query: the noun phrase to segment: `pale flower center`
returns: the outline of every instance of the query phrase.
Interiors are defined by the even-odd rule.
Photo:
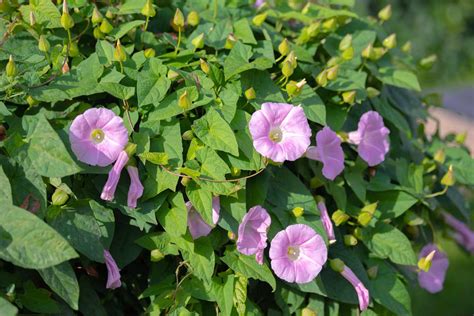
[[[272,141],[277,143],[281,141],[283,136],[283,134],[280,128],[278,127],[274,127],[276,128],[272,128],[269,133],[269,137]]]
[[[300,250],[299,247],[295,246],[289,246],[287,250],[287,254],[289,259],[293,261],[297,260],[298,259],[300,254]]]
[[[101,143],[104,139],[105,135],[103,131],[100,129],[94,129],[91,133],[90,138],[91,136],[92,141],[97,144]]]

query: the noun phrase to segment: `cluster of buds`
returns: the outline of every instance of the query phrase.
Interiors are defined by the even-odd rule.
[[[363,58],[375,61],[380,59],[387,51],[388,50],[384,47],[375,47],[374,48],[373,43],[371,43],[365,47],[361,54]]]
[[[301,32],[296,41],[299,44],[304,44],[310,41],[316,37],[320,32],[321,28],[321,22],[317,21],[318,22],[314,22],[307,26],[302,29]]]
[[[328,82],[336,79],[338,75],[339,69],[339,65],[335,65],[323,70],[316,76],[316,82],[317,82],[319,86],[324,87],[328,84]]]
[[[350,60],[353,58],[354,54],[354,49],[352,45],[352,34],[348,34],[344,36],[344,37],[340,42],[338,47],[340,52],[341,52],[341,56],[343,60]]]
[[[373,217],[378,205],[378,201],[365,206],[362,208],[357,218],[358,223],[362,226],[366,227],[369,224]]]
[[[289,78],[297,67],[297,58],[294,52],[295,51],[291,51],[282,62],[280,65],[284,77]]]

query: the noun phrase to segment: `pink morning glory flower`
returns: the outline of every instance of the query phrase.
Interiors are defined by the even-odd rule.
[[[453,238],[469,252],[474,254],[474,232],[464,223],[457,219],[449,213],[444,212],[443,215],[446,223],[454,230],[453,234]]]
[[[128,143],[128,133],[122,119],[109,109],[103,108],[91,108],[75,118],[70,126],[69,137],[72,149],[79,160],[90,165],[106,166],[114,162]]]
[[[360,119],[358,125],[358,130],[348,133],[349,142],[358,146],[358,152],[361,158],[370,166],[374,166],[379,164],[385,160],[385,156],[389,150],[389,140],[388,136],[390,132],[384,125],[383,118],[376,111],[370,111],[363,114]]]
[[[428,244],[423,247],[419,254],[419,258],[427,257],[431,252],[435,251],[434,255],[431,262],[431,266],[427,272],[420,270],[418,273],[418,281],[420,286],[426,290],[431,293],[435,293],[440,292],[443,288],[446,272],[449,265],[449,261],[445,253],[439,250],[436,245],[432,244]]]
[[[341,144],[341,140],[334,131],[332,131],[329,127],[325,127],[316,134],[316,146],[311,146],[307,149],[306,156],[307,158],[320,161],[323,163],[323,167],[322,172],[325,177],[330,180],[334,180],[344,169],[344,153]]]
[[[256,260],[259,264],[263,264],[263,254],[267,244],[267,231],[271,223],[271,219],[266,209],[258,205],[251,208],[245,216],[240,224],[238,229],[237,250],[246,255],[256,255]]]
[[[108,275],[106,286],[107,289],[115,289],[120,287],[121,285],[121,279],[120,270],[117,265],[115,261],[108,250],[104,250],[104,256],[106,267],[107,267]]]
[[[252,136],[254,146],[257,152],[266,157],[276,162],[283,162],[286,160],[293,161],[299,158],[303,155],[310,144],[311,131],[305,113],[301,107],[283,103],[263,103],[261,109],[253,113],[249,123],[249,129]]]
[[[263,4],[265,4],[266,1],[264,0],[256,0],[254,4],[255,9],[256,8],[260,8]]]
[[[137,200],[142,196],[144,189],[144,188],[139,178],[138,168],[134,166],[129,166],[128,165],[127,170],[129,174],[131,182],[129,188],[127,201],[128,207],[132,208],[136,208],[137,204]]]
[[[320,210],[321,215],[320,215],[324,230],[325,230],[328,237],[329,243],[330,244],[332,244],[336,242],[336,240],[335,236],[332,222],[327,210],[326,206],[324,202],[319,202],[317,205],[319,210]]]
[[[342,271],[340,272],[343,277],[348,281],[349,281],[354,288],[357,294],[359,303],[359,307],[361,311],[363,311],[367,309],[369,304],[370,299],[369,292],[362,282],[359,279],[353,272],[350,268],[345,265]]]
[[[101,195],[101,199],[108,201],[113,200],[114,196],[120,177],[121,172],[127,163],[129,159],[129,157],[126,151],[122,151],[119,155],[114,165],[110,171],[109,170],[108,178],[103,188]]]
[[[188,212],[188,217],[187,222],[189,230],[193,239],[196,239],[203,236],[207,236],[211,231],[213,227],[206,223],[191,203],[189,200],[186,205]],[[216,225],[219,219],[220,207],[220,202],[219,197],[214,197],[212,201],[212,215],[213,223]]]
[[[277,233],[271,242],[270,251],[271,266],[276,275],[280,278],[291,283],[295,282],[301,284],[311,282],[320,272],[327,259],[328,250],[322,237],[315,232],[312,228],[304,224],[294,224]]]

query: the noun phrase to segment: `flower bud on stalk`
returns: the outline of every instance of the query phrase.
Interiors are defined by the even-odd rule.
[[[316,78],[316,82],[317,82],[319,86],[324,87],[327,85],[328,81],[327,74],[327,70],[324,70],[318,74]]]
[[[322,27],[324,32],[330,32],[334,31],[337,27],[337,21],[335,18],[331,18],[323,22]]]
[[[335,80],[337,78],[339,67],[339,65],[335,65],[327,70],[327,79],[330,80]]]
[[[467,132],[465,131],[462,133],[456,134],[455,139],[456,143],[461,144],[459,145],[463,145],[465,142],[467,136]]]
[[[117,40],[115,49],[114,54],[114,59],[119,62],[121,63],[125,61],[127,57],[125,51],[124,51],[120,42],[120,40]]]
[[[348,235],[344,235],[344,244],[347,246],[353,246],[357,245],[358,241],[353,235],[347,234]]]
[[[103,18],[102,14],[100,12],[96,6],[94,6],[94,9],[92,14],[91,21],[94,25],[96,25],[102,22]]]
[[[36,19],[35,15],[33,11],[30,11],[29,18],[29,20],[30,26],[34,26],[36,23]]]
[[[50,45],[48,41],[45,36],[46,35],[40,35],[40,37],[38,43],[38,48],[41,52],[45,52],[45,53],[49,51],[50,49]]]
[[[158,249],[153,249],[150,253],[150,261],[153,262],[158,262],[164,258],[166,256]]]
[[[210,71],[210,67],[209,65],[205,60],[201,58],[200,61],[200,66],[202,71],[206,74],[208,74]]]
[[[192,103],[191,99],[190,99],[188,91],[186,89],[180,96],[178,102],[178,106],[185,111],[186,111],[191,107]]]
[[[253,87],[251,87],[247,89],[244,93],[245,96],[248,101],[252,100],[256,98],[256,93]]]
[[[396,35],[397,34],[392,34],[385,38],[382,43],[384,47],[388,48],[386,49],[391,49],[395,48],[397,44]]]
[[[103,20],[100,25],[99,30],[104,34],[108,34],[113,30],[113,26],[111,25],[107,19],[103,19]]]
[[[265,12],[266,13],[259,14],[255,16],[252,20],[252,23],[256,26],[261,26],[265,21],[267,17],[267,13]]]
[[[379,203],[375,202],[365,206],[362,208],[360,214],[359,214],[357,219],[359,224],[365,227],[366,226],[369,224],[374,214],[378,204]]]
[[[339,226],[347,221],[350,217],[343,211],[339,209],[333,213],[331,218],[337,227],[338,226]]]
[[[145,17],[153,17],[156,15],[156,11],[154,7],[153,8],[153,4],[152,0],[146,0],[145,4],[142,9],[141,12]]]
[[[356,99],[356,91],[354,90],[350,91],[346,91],[342,93],[342,97],[345,104],[346,103],[350,105],[354,104]]]
[[[107,10],[105,15],[107,19],[113,19],[114,15],[112,11],[111,10]]]
[[[284,38],[282,42],[279,44],[278,49],[279,53],[283,56],[285,56],[289,54],[291,50],[290,44],[286,38]]]
[[[390,4],[388,5],[378,12],[378,15],[379,19],[383,22],[387,21],[391,18],[392,14],[392,9]]]
[[[365,48],[364,49],[361,54],[362,56],[363,57],[367,59],[372,59],[374,56],[374,51],[373,44],[371,43]]]
[[[405,53],[410,53],[412,48],[412,45],[410,41],[408,41],[402,46],[401,50]]]
[[[154,49],[152,48],[146,48],[144,52],[144,56],[147,58],[151,58],[155,57],[156,53]]]
[[[351,60],[353,58],[354,54],[354,49],[351,45],[350,47],[344,50],[341,55],[344,60]]]
[[[74,27],[74,21],[72,17],[70,15],[68,11],[67,1],[65,0],[63,1],[63,5],[62,14],[60,20],[61,26],[66,30],[68,30]]]
[[[105,38],[105,34],[101,32],[100,27],[95,27],[93,31],[93,34],[94,38],[98,39],[102,39]]]
[[[283,60],[282,71],[283,75],[287,78],[291,76],[293,74],[294,70],[294,69],[290,61],[289,60],[285,60],[284,62]]]
[[[175,14],[172,21],[174,25],[179,29],[177,30],[182,30],[184,27],[184,18],[183,14],[179,8],[177,8],[175,12]]]
[[[455,178],[454,174],[453,167],[454,166],[450,165],[446,174],[445,174],[441,180],[441,184],[448,187],[453,186],[455,183]]]
[[[237,177],[240,176],[241,172],[241,169],[240,169],[236,167],[231,167],[231,174],[233,177]]]
[[[339,49],[340,51],[344,51],[351,47],[352,47],[352,36],[351,34],[347,34],[340,42],[339,45]]]
[[[226,40],[224,47],[226,49],[232,49],[237,41],[236,37],[231,33],[232,34],[229,34]]]
[[[433,158],[435,161],[441,164],[445,162],[446,157],[445,153],[443,149],[439,149],[435,154]]]
[[[286,86],[286,90],[289,96],[294,97],[299,95],[300,94],[303,87],[306,83],[306,81],[307,80],[303,79],[302,80],[298,82],[291,80]]]
[[[64,191],[58,188],[57,188],[53,194],[52,197],[52,205],[60,206],[65,204],[69,198],[69,195]]]
[[[304,212],[304,208],[300,207],[296,207],[292,209],[292,213],[294,216],[294,217],[298,218],[303,216]]]
[[[373,98],[378,96],[379,94],[380,96],[380,91],[372,87],[367,87],[366,91],[369,98]]]
[[[198,25],[200,21],[200,17],[197,11],[192,11],[188,14],[187,19],[187,21],[188,25],[195,26],[197,26]]]
[[[429,69],[432,68],[432,67],[437,60],[437,55],[433,54],[434,55],[431,55],[422,59],[421,59],[420,63],[419,63],[421,67],[425,69]]]
[[[11,54],[9,57],[9,61],[7,62],[6,69],[6,73],[7,77],[13,77],[17,74],[17,70],[16,65],[13,59],[13,57]]]
[[[200,49],[204,47],[204,33],[201,33],[201,34],[194,38],[191,42],[195,49]]]

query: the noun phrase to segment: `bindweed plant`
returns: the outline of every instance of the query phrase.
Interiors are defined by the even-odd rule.
[[[351,9],[351,1],[328,0],[317,3],[292,1],[204,0],[163,1],[39,1],[0,1],[0,140],[0,316],[20,313],[104,315],[260,315],[264,314],[335,315],[411,314],[411,301],[406,287],[418,284],[431,293],[440,292],[449,262],[437,239],[453,238],[469,253],[474,252],[474,234],[467,225],[471,216],[464,195],[474,183],[474,163],[463,144],[463,135],[427,138],[423,129],[433,100],[422,95],[415,71],[416,62],[382,24],[391,17],[391,7],[382,8],[377,17],[358,17]]]

